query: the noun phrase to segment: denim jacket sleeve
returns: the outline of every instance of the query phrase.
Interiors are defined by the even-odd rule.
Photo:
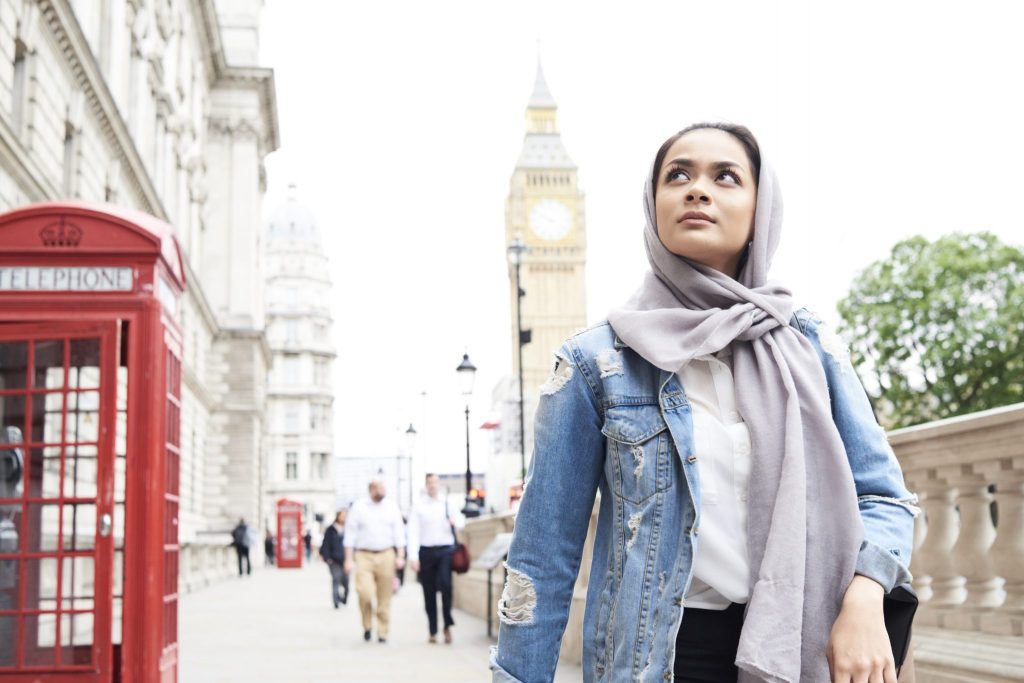
[[[851,363],[846,346],[821,320],[802,309],[797,315],[802,330],[818,354],[824,368],[829,390],[833,418],[845,447],[853,475],[865,534],[854,572],[875,580],[888,593],[896,586],[912,580],[909,570],[913,539],[913,520],[920,512],[917,497],[906,489],[902,472],[884,430],[878,423],[865,390]]]
[[[572,338],[557,352],[557,363],[551,376],[542,388],[535,420],[535,441],[525,489],[517,514],[514,533],[507,561],[508,578],[498,608],[500,623],[498,645],[490,652],[494,682],[537,683],[553,681],[595,497],[603,471],[604,448],[599,391],[594,370],[587,366]]]

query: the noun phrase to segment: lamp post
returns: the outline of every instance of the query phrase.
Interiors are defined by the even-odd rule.
[[[516,318],[518,361],[518,392],[519,414],[519,443],[521,466],[520,478],[524,480],[526,475],[525,454],[525,447],[523,369],[523,346],[531,341],[531,330],[523,330],[521,316],[522,299],[525,294],[520,282],[520,269],[522,257],[527,252],[527,247],[521,238],[517,237],[508,245],[507,252],[510,263],[514,266],[516,297]]]
[[[408,428],[405,432],[405,436],[407,449],[409,482],[408,495],[408,508],[411,513],[413,501],[413,470],[412,463],[416,441],[417,433],[412,423],[410,423]]]
[[[466,401],[465,413],[466,427],[466,500],[463,512],[467,517],[477,516],[478,512],[475,507],[471,509],[470,498],[470,491],[472,487],[472,478],[470,458],[469,399],[472,393],[476,369],[468,357],[468,353],[464,353],[462,361],[456,370],[460,378],[462,391]]]

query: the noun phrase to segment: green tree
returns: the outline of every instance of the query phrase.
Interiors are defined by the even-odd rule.
[[[837,305],[842,321],[840,331],[850,344],[851,358],[867,385],[882,423],[892,429],[1024,401],[1024,250],[1004,244],[990,232],[972,234],[955,233],[931,242],[919,236],[898,243],[888,258],[872,264],[859,275],[846,298]]]

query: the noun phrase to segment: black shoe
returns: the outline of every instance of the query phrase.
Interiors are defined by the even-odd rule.
[[[386,643],[386,638],[380,637],[378,639],[378,643]]]
[[[369,642],[371,639],[371,631],[369,630],[365,630],[363,636],[365,641]]]

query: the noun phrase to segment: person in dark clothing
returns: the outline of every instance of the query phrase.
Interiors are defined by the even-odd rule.
[[[264,542],[265,558],[266,565],[274,565],[275,561],[275,542],[274,537],[269,529],[266,530]]]
[[[305,550],[305,555],[307,564],[311,560],[312,548],[312,534],[308,527],[303,537],[303,539]]]
[[[337,513],[335,521],[327,528],[319,551],[321,556],[328,565],[332,579],[331,589],[332,600],[336,610],[340,604],[346,604],[349,591],[349,578],[344,569],[345,556],[344,543],[344,532],[347,510],[343,509]]]
[[[249,528],[244,519],[240,519],[238,525],[231,531],[232,539],[231,545],[235,548],[238,560],[238,564],[239,576],[247,575],[251,575],[251,563],[249,555]],[[243,573],[243,560],[245,566],[245,570]]]

